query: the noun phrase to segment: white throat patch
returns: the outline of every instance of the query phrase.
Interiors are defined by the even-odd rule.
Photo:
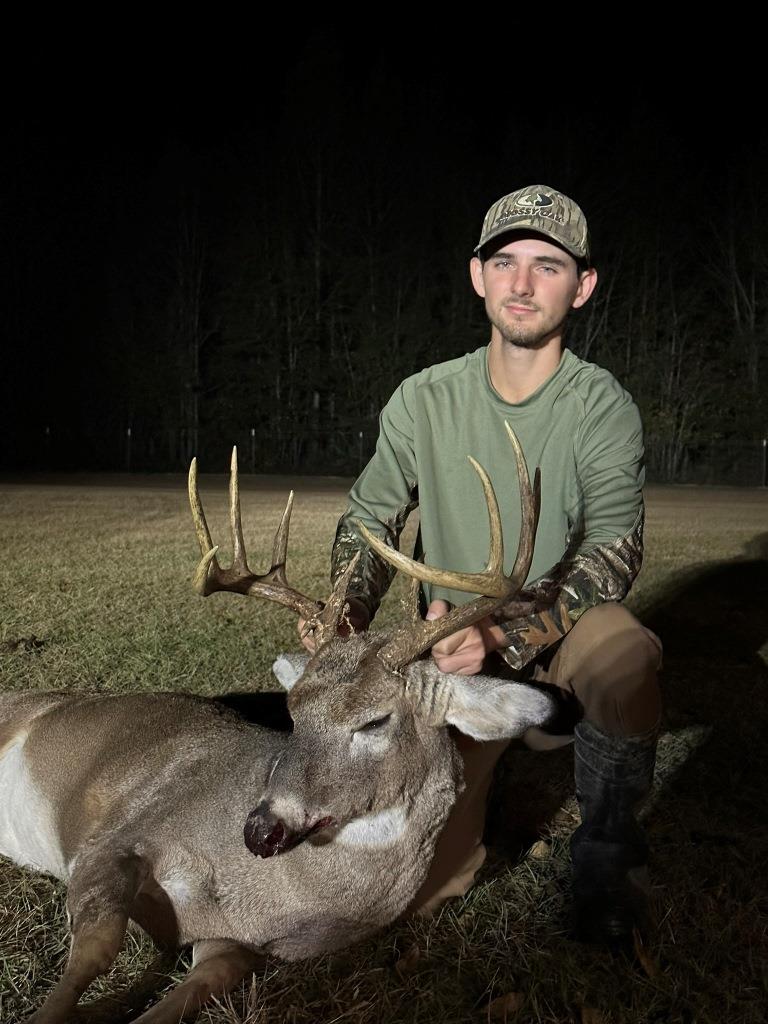
[[[397,842],[404,832],[406,824],[406,816],[405,809],[401,804],[377,813],[361,817],[353,820],[344,826],[337,834],[334,841],[347,846],[361,846],[384,847],[390,846]]]

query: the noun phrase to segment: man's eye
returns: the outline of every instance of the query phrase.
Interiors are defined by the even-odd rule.
[[[507,269],[510,265],[510,261],[506,260],[498,260],[494,262],[494,267],[497,269]]]
[[[370,732],[380,728],[386,724],[391,719],[391,713],[367,723],[357,730],[359,732]]]

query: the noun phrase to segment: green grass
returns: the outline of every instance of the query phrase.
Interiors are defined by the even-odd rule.
[[[570,749],[544,754],[511,747],[502,762],[487,830],[490,856],[472,893],[447,905],[435,920],[398,923],[362,946],[303,965],[276,964],[201,1018],[216,1024],[343,1021],[463,1024],[503,1018],[504,995],[509,1019],[527,1023],[762,1024],[768,1014],[768,817],[764,808],[768,761],[768,493],[722,489],[648,488],[645,566],[628,603],[665,641],[665,718],[654,797],[644,814],[652,845],[653,904],[658,925],[643,965],[572,943],[565,936],[569,835],[575,822]],[[0,576],[0,686],[7,689],[186,690],[207,694],[274,687],[269,669],[276,652],[296,648],[295,618],[278,606],[221,594],[202,600],[189,584],[198,557],[182,484],[164,480],[162,486],[99,486],[0,485],[0,531],[5,557]],[[64,965],[67,944],[62,885],[3,861],[0,865],[0,1021],[18,1024],[38,1005]],[[298,486],[288,563],[290,582],[313,597],[326,596],[329,548],[345,496],[342,489],[316,488],[306,480]],[[247,480],[242,505],[252,568],[263,572],[288,485]],[[96,999],[129,984],[145,969],[154,954],[149,943],[132,936],[113,970],[88,993]],[[204,476],[201,487],[214,537],[227,549],[225,481]],[[397,616],[404,583],[397,581],[381,610],[382,623]],[[180,978],[189,961],[185,954],[171,972]]]

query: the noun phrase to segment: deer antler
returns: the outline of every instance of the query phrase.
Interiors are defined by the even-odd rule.
[[[191,510],[202,557],[194,576],[193,585],[196,591],[204,597],[221,590],[274,601],[291,609],[307,621],[308,630],[314,631],[317,649],[337,635],[339,623],[344,613],[347,584],[358,559],[354,559],[337,581],[327,603],[316,602],[291,587],[286,579],[286,561],[290,519],[294,495],[291,491],[274,540],[271,567],[267,573],[260,575],[252,573],[248,566],[242,530],[238,476],[237,449],[233,446],[230,477],[230,525],[233,547],[233,560],[231,568],[221,569],[216,556],[219,547],[213,545],[199,494],[197,479],[197,459],[193,458],[189,472],[188,487]]]
[[[522,589],[530,570],[540,506],[540,472],[536,470],[532,489],[521,445],[509,424],[504,423],[515,454],[521,497],[521,531],[515,563],[509,576],[504,575],[502,526],[496,496],[487,473],[470,455],[470,460],[480,478],[487,503],[491,536],[489,560],[485,571],[477,573],[454,572],[424,565],[391,548],[358,521],[357,525],[367,542],[381,557],[413,578],[441,585],[453,589],[480,594],[475,600],[455,608],[437,620],[427,622],[419,619],[396,626],[378,656],[392,669],[402,667],[443,638],[476,622],[502,607]]]

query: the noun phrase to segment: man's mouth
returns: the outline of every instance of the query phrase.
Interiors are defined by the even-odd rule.
[[[514,314],[522,314],[536,312],[538,308],[529,306],[525,306],[517,304],[510,304],[505,306],[505,308]]]

